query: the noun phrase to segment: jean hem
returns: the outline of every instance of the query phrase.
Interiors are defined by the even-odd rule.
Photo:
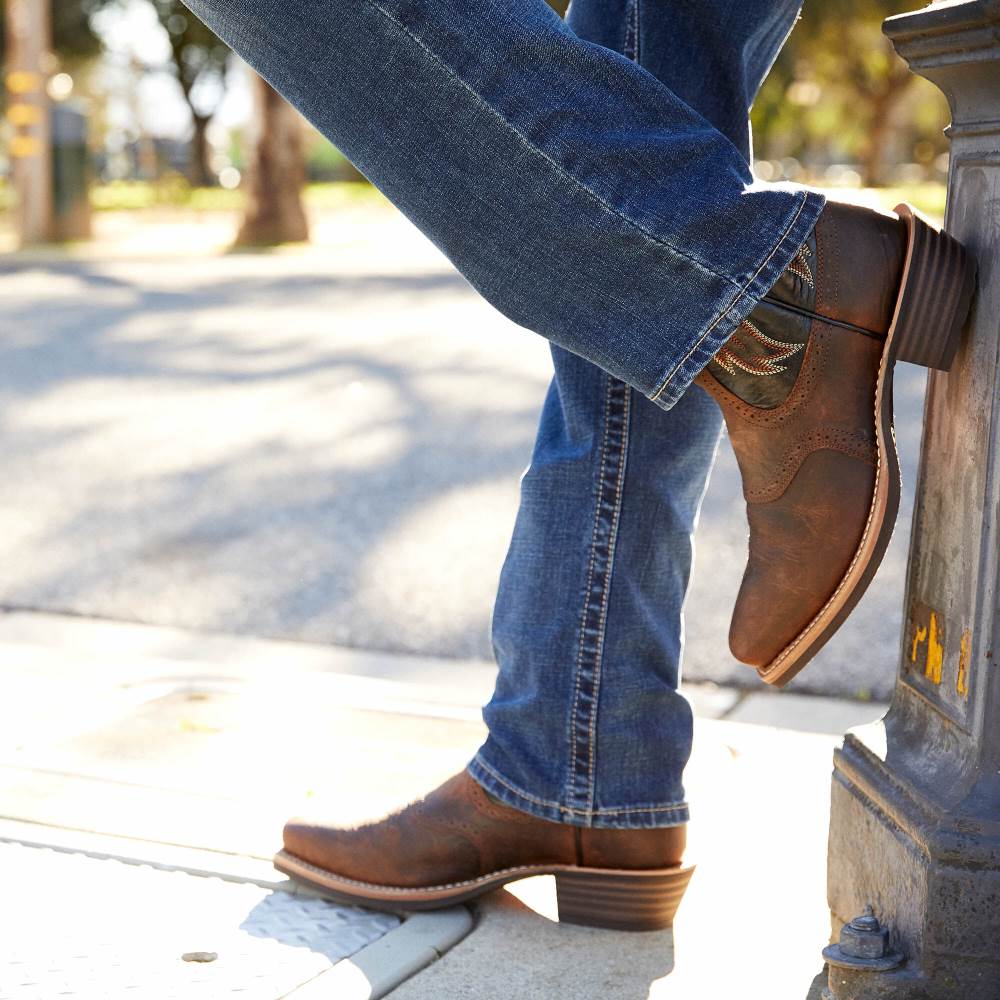
[[[826,203],[826,197],[819,192],[805,191],[783,234],[750,279],[736,296],[708,325],[696,339],[694,345],[685,357],[675,364],[648,398],[663,409],[669,410],[684,393],[695,378],[707,365],[744,319],[748,316],[777,281],[814,228]]]
[[[645,803],[632,806],[619,806],[585,810],[571,807],[535,796],[517,786],[486,761],[481,750],[466,768],[471,777],[492,796],[511,807],[541,819],[576,826],[613,829],[642,829],[672,827],[686,824],[691,819],[687,802],[661,803]]]

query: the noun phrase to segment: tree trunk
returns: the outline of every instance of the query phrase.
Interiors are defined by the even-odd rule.
[[[908,88],[913,78],[908,72],[895,74],[885,81],[884,87],[870,98],[871,120],[866,140],[860,154],[860,162],[863,186],[868,187],[879,186],[883,182],[886,163],[886,150],[894,132],[891,121],[892,112],[897,102]]]
[[[50,103],[45,91],[43,66],[51,47],[51,19],[49,5],[16,0],[6,0],[6,21],[8,33],[5,72],[7,91],[7,117],[13,129],[9,145],[13,185],[17,195],[17,226],[20,243],[26,245],[47,242],[54,238],[54,210],[52,184],[52,145]]]
[[[256,137],[247,180],[247,202],[244,220],[236,239],[236,245],[274,245],[286,242],[304,241],[309,238],[308,225],[301,198],[301,191],[305,181],[305,156],[301,122],[295,110],[260,77],[255,77]]]
[[[192,108],[193,133],[189,149],[188,179],[192,186],[199,187],[211,186],[214,182],[215,176],[210,164],[210,150],[207,135],[207,131],[210,119],[195,113]]]

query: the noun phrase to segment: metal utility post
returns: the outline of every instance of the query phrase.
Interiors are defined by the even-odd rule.
[[[21,243],[28,244],[49,241],[53,234],[53,190],[51,156],[51,130],[49,104],[46,85],[51,43],[50,4],[41,0],[6,0],[6,19],[8,54],[5,78],[8,97],[7,117],[15,129],[10,145],[13,180],[18,202],[18,230]]]
[[[942,88],[952,108],[951,160],[946,228],[974,251],[979,263],[979,291],[954,371],[930,375],[905,601],[905,622],[894,700],[884,721],[848,736],[835,757],[829,855],[828,898],[840,944],[826,951],[831,961],[828,996],[836,1000],[992,1000],[1000,999],[1000,0],[950,0],[889,19],[883,28],[910,67]]]

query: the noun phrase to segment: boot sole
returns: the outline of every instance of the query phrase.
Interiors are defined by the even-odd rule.
[[[757,670],[764,681],[779,688],[785,685],[813,658],[845,621],[866,590],[881,563],[891,537],[899,507],[900,473],[893,428],[892,385],[894,363],[902,360],[945,371],[951,369],[975,290],[976,264],[959,242],[941,232],[906,203],[896,206],[896,212],[907,227],[907,251],[893,319],[885,340],[876,389],[875,412],[878,458],[875,489],[865,531],[848,569],[833,595],[804,630],[768,665]]]
[[[382,885],[349,879],[314,865],[282,849],[273,859],[275,869],[338,903],[392,911],[420,911],[437,909],[465,902],[518,880],[538,875],[555,875],[559,921],[563,923],[632,931],[661,929],[670,927],[694,870],[693,866],[643,870],[600,869],[565,865],[528,865],[496,871],[471,880],[416,888]]]

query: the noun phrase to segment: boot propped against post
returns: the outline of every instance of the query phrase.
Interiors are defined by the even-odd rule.
[[[735,657],[755,667],[764,681],[781,687],[797,674],[835,633],[865,592],[886,552],[899,507],[900,479],[893,429],[892,378],[898,359],[946,371],[951,367],[975,287],[975,264],[962,246],[904,204],[896,207],[897,217],[831,201],[824,209],[812,234],[771,291],[730,338],[696,380],[719,401],[741,471],[749,524],[749,557],[731,624],[730,645]]]

